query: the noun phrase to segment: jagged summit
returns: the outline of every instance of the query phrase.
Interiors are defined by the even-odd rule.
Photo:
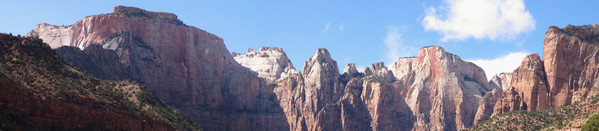
[[[352,75],[359,73],[356,67],[355,63],[348,63],[344,69],[344,70],[343,74],[347,74]]]
[[[327,49],[325,48],[318,48],[316,52],[314,53],[313,57],[310,58],[309,61],[317,61],[323,63],[321,62],[326,62],[331,63],[331,61],[333,61]]]

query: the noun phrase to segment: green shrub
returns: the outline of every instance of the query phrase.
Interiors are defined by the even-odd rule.
[[[591,116],[587,121],[582,127],[582,131],[599,131],[599,114],[594,114],[596,115]]]

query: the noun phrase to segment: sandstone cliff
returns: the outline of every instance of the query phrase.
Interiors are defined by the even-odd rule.
[[[475,121],[476,114],[484,95],[493,89],[488,83],[483,70],[472,63],[463,61],[457,56],[446,52],[441,47],[433,46],[422,48],[418,56],[409,58],[400,58],[389,67],[385,67],[384,63],[374,63],[362,72],[358,72],[355,65],[349,64],[342,75],[326,49],[319,49],[305,62],[301,73],[296,71],[289,60],[280,48],[262,48],[257,51],[249,50],[245,54],[229,53],[221,38],[202,30],[182,24],[174,14],[150,12],[135,8],[118,6],[112,14],[89,16],[73,25],[67,26],[39,25],[27,35],[45,39],[51,47],[72,46],[59,49],[61,56],[93,74],[110,79],[129,79],[142,82],[153,92],[167,103],[180,109],[208,130],[395,130],[459,130],[471,126]],[[72,50],[76,47],[84,51]]]
[[[482,69],[471,63],[462,61],[459,57],[444,51],[441,47],[431,46],[422,49],[418,57],[410,58],[401,58],[388,69],[381,61],[365,68],[364,72],[358,72],[354,64],[348,64],[344,70],[343,74],[339,75],[336,62],[330,58],[330,54],[324,49],[318,49],[314,56],[305,62],[303,71],[300,76],[283,78],[276,85],[275,91],[286,114],[292,130],[336,130],[340,129],[349,130],[458,130],[471,126],[474,122],[476,112],[483,94],[487,93],[490,89]],[[264,63],[276,63],[275,60],[288,58],[277,58]],[[245,65],[252,70],[257,68],[252,65]]]
[[[532,54],[525,57],[520,66],[514,71],[511,83],[509,88],[502,94],[502,98],[497,101],[493,114],[508,112],[518,110],[541,110],[550,108],[550,100],[549,89],[546,83],[546,77],[543,65],[541,60],[538,54]]]
[[[595,24],[594,25],[576,26],[569,25],[563,29],[560,29],[554,26],[550,27],[545,36],[543,51],[543,58],[547,79],[548,85],[550,89],[551,101],[551,105],[554,107],[568,105],[576,101],[579,101],[591,95],[599,93],[599,80],[598,82],[599,60],[599,25]]]
[[[549,28],[545,36],[543,51],[543,61],[535,54],[526,57],[518,69],[514,71],[510,86],[503,94],[501,99],[497,102],[493,114],[495,114],[517,110],[538,110],[559,107],[568,105],[599,93],[599,80],[597,82],[599,66],[597,67],[599,50],[599,25],[595,24],[594,25],[576,26],[569,25],[563,29],[558,28],[553,26]]]
[[[267,85],[267,81],[258,77],[256,73],[244,67],[237,63],[226,48],[221,38],[207,32],[194,27],[185,25],[177,19],[175,14],[150,12],[138,8],[117,6],[113,13],[89,16],[73,25],[65,26],[57,26],[46,24],[40,24],[27,35],[44,39],[53,49],[64,45],[87,49],[96,44],[109,51],[104,51],[104,55],[116,55],[119,59],[112,59],[121,65],[113,65],[115,69],[119,68],[125,71],[124,76],[128,79],[139,81],[145,84],[149,90],[170,105],[180,109],[192,119],[208,130],[288,130],[289,126],[286,121],[284,113],[273,91],[274,86]],[[98,58],[108,57],[97,54],[84,50],[90,56]],[[71,59],[69,53],[61,52],[64,59]],[[119,70],[114,70],[114,72],[105,74],[116,74]],[[71,58],[76,63],[81,59]]]

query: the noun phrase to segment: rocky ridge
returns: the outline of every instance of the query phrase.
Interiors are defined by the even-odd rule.
[[[252,49],[248,49],[246,53],[242,55],[243,54],[235,53],[236,52],[231,53],[235,60],[240,64],[246,67],[249,67],[252,71],[256,71],[259,77],[267,79],[269,82],[273,82],[281,78],[285,78],[291,75],[297,75],[299,72],[296,71],[291,62],[287,57],[285,53],[281,48],[271,47],[260,47],[258,51]]]
[[[16,37],[5,34],[0,34],[0,110],[0,121],[1,125],[0,130],[87,130],[91,129],[102,130],[201,130],[198,126],[180,112],[169,107],[160,100],[148,92],[140,85],[134,82],[124,81],[108,81],[97,79],[75,69],[62,59],[46,44],[39,39],[33,38]]]
[[[481,68],[471,63],[460,60],[458,56],[445,52],[441,47],[435,46],[422,48],[418,57],[398,59],[389,70],[382,62],[374,63],[370,66],[365,68],[364,72],[358,72],[354,64],[349,64],[345,67],[343,75],[339,75],[336,62],[330,58],[330,54],[324,49],[318,49],[314,55],[305,62],[303,71],[300,76],[284,78],[278,82],[275,91],[281,102],[292,130],[332,130],[336,129],[353,130],[452,130],[463,129],[472,125],[480,101],[484,94],[490,91],[484,73]],[[277,63],[272,58],[270,62],[263,63]],[[451,124],[446,121],[457,121]],[[255,69],[251,64],[248,68]],[[458,114],[457,116],[446,114]],[[422,98],[432,98],[432,100]],[[447,103],[457,103],[456,105]]]
[[[514,73],[510,80],[509,74],[502,74],[487,82],[483,69],[471,63],[463,61],[457,56],[446,52],[441,47],[433,46],[422,48],[417,57],[401,58],[387,67],[382,63],[375,63],[360,73],[353,64],[348,64],[342,75],[326,49],[318,49],[314,55],[305,62],[301,72],[296,71],[289,60],[280,48],[263,47],[257,51],[249,50],[245,54],[229,53],[222,39],[205,31],[182,24],[174,14],[151,12],[135,8],[118,6],[112,14],[89,16],[73,25],[67,26],[39,25],[27,35],[43,38],[54,49],[64,45],[84,49],[76,56],[77,50],[57,49],[63,57],[77,66],[87,67],[93,75],[115,80],[128,79],[139,81],[147,85],[149,89],[166,102],[178,108],[209,130],[241,130],[245,129],[268,130],[330,130],[334,129],[357,130],[461,130],[476,124],[494,114],[517,110],[538,110],[567,105],[584,99],[599,92],[597,88],[597,47],[598,25],[570,26],[562,29],[552,26],[546,34],[543,57],[530,55]],[[93,71],[99,65],[105,69]]]
[[[180,109],[208,130],[241,130],[245,129],[266,130],[324,130],[333,129],[396,130],[421,130],[425,129],[440,130],[454,130],[463,129],[472,125],[479,102],[483,96],[490,88],[481,68],[454,55],[446,52],[440,47],[434,46],[422,48],[418,57],[400,59],[388,68],[382,63],[375,63],[363,72],[358,72],[353,65],[349,65],[344,74],[340,74],[336,64],[326,49],[320,49],[305,63],[301,73],[295,71],[281,49],[275,48],[262,48],[257,51],[249,51],[245,54],[229,53],[224,46],[223,40],[202,30],[189,26],[157,19],[147,11],[140,11],[146,15],[139,15],[139,9],[125,9],[130,7],[117,7],[115,13],[87,17],[73,25],[67,26],[54,26],[42,23],[27,35],[49,40],[49,45],[53,48],[64,46],[78,47],[85,55],[76,55],[78,51],[71,49],[57,49],[61,56],[83,69],[98,70],[91,65],[107,65],[106,69],[88,72],[103,72],[110,79],[129,79],[142,82],[153,92],[167,103]],[[133,10],[138,13],[122,13],[127,10]],[[97,61],[120,64],[101,64]],[[108,58],[113,58],[119,56],[111,62]],[[97,64],[84,64],[89,62]]]

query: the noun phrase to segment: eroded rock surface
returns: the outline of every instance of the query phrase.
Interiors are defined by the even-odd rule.
[[[260,47],[257,53],[254,49],[250,49],[244,54],[232,53],[235,60],[240,64],[251,69],[253,71],[257,72],[259,77],[266,78],[269,82],[273,82],[281,78],[285,78],[291,75],[297,75],[299,72],[296,71],[291,62],[287,57],[283,49],[274,47]]]
[[[510,88],[503,93],[501,99],[497,101],[493,114],[513,111],[518,110],[541,110],[550,108],[550,100],[549,89],[546,83],[546,77],[543,65],[541,60],[538,54],[531,54],[524,58],[524,59],[520,66],[514,71],[512,79]]]
[[[102,15],[89,16],[73,25],[67,26],[38,25],[29,35],[45,39],[54,48],[66,45],[86,50],[96,44],[107,50],[105,54],[118,57],[119,68],[127,72],[124,77],[142,82],[153,92],[170,105],[179,108],[207,130],[341,130],[461,130],[474,124],[477,111],[482,102],[483,96],[493,89],[489,86],[483,70],[472,63],[463,61],[457,56],[447,52],[442,47],[434,46],[422,48],[417,57],[400,58],[388,68],[382,62],[373,64],[362,72],[358,72],[354,64],[348,64],[342,75],[326,49],[320,48],[305,62],[301,72],[296,72],[291,63],[280,48],[262,48],[257,51],[250,50],[244,54],[229,53],[221,38],[202,30],[183,24],[170,15],[162,13],[154,13],[128,7],[117,7],[114,13]],[[89,56],[103,58],[98,54]],[[74,56],[63,53],[63,57]]]
[[[510,86],[503,94],[501,99],[497,103],[493,114],[517,110],[540,110],[568,105],[599,93],[599,81],[597,81],[599,67],[597,63],[599,63],[599,25],[595,24],[594,25],[576,26],[569,25],[562,29],[553,26],[549,28],[545,36],[542,61],[536,54],[530,55],[523,61],[521,66],[514,72]]]
[[[598,70],[599,72],[599,25],[595,24],[594,25],[576,26],[569,25],[562,29],[553,26],[549,28],[545,36],[543,51],[543,58],[547,79],[548,85],[550,89],[551,101],[551,105],[554,107],[568,105],[574,102],[584,99],[590,95],[597,94],[599,91]]]

